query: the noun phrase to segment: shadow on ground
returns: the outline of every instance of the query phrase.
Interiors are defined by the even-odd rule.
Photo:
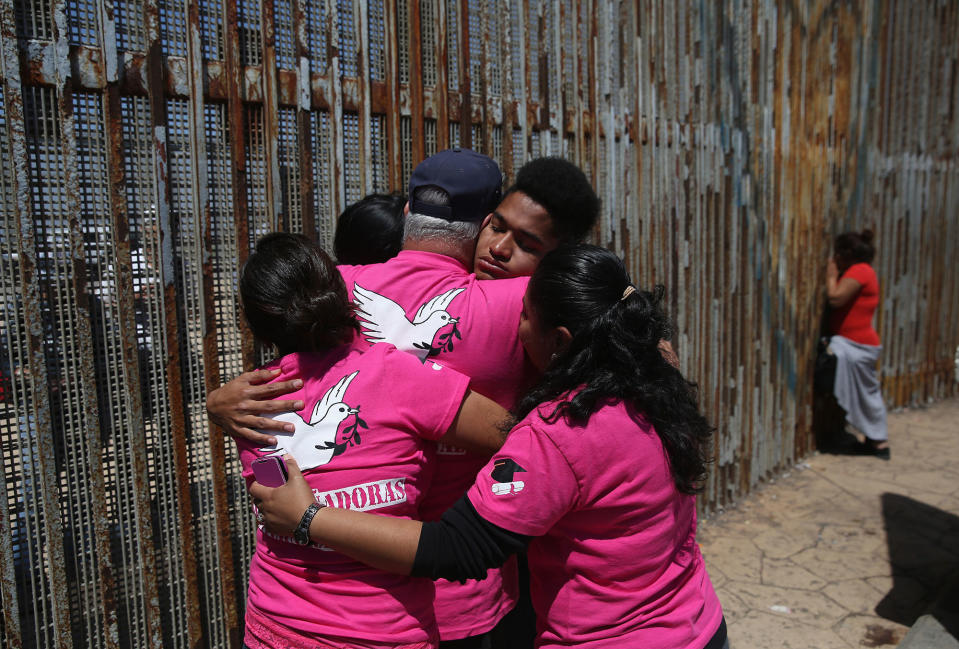
[[[875,611],[879,616],[911,627],[920,615],[930,611],[953,637],[959,639],[959,517],[900,494],[886,493],[881,497],[893,582],[892,588],[876,607]]]

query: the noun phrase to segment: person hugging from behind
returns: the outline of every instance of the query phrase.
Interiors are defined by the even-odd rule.
[[[875,254],[872,231],[867,229],[861,232],[847,232],[836,236],[833,255],[827,264],[827,295],[831,312],[829,318],[830,341],[828,350],[836,356],[836,370],[833,394],[845,413],[846,421],[865,435],[863,451],[885,460],[890,458],[885,406],[876,367],[881,350],[880,338],[873,326],[873,318],[879,302],[879,285],[877,275],[871,264]]]

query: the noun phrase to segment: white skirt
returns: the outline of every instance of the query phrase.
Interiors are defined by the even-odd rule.
[[[846,420],[870,439],[880,441],[888,439],[885,407],[876,370],[876,366],[882,347],[861,344],[837,335],[830,339],[830,351],[835,354],[837,360],[835,382],[833,391],[838,403],[846,411]]]

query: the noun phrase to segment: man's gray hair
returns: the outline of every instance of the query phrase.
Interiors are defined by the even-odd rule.
[[[416,213],[411,211],[406,218],[404,233],[404,241],[417,240],[442,240],[453,245],[458,245],[475,242],[480,230],[481,222],[448,221],[441,218]],[[432,186],[425,186],[414,189],[414,197],[419,201],[439,206],[448,206],[450,202],[448,193],[440,188]]]

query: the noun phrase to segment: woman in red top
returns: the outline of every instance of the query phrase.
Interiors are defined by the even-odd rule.
[[[872,231],[865,229],[862,233],[848,232],[840,235],[835,239],[834,255],[829,261],[827,269],[827,297],[832,310],[829,320],[830,334],[830,350],[837,358],[836,379],[833,392],[839,404],[846,412],[846,420],[865,435],[865,450],[883,459],[890,459],[885,408],[876,369],[876,364],[881,350],[880,339],[873,326],[873,317],[879,302],[879,288],[877,276],[870,264],[875,254]]]

